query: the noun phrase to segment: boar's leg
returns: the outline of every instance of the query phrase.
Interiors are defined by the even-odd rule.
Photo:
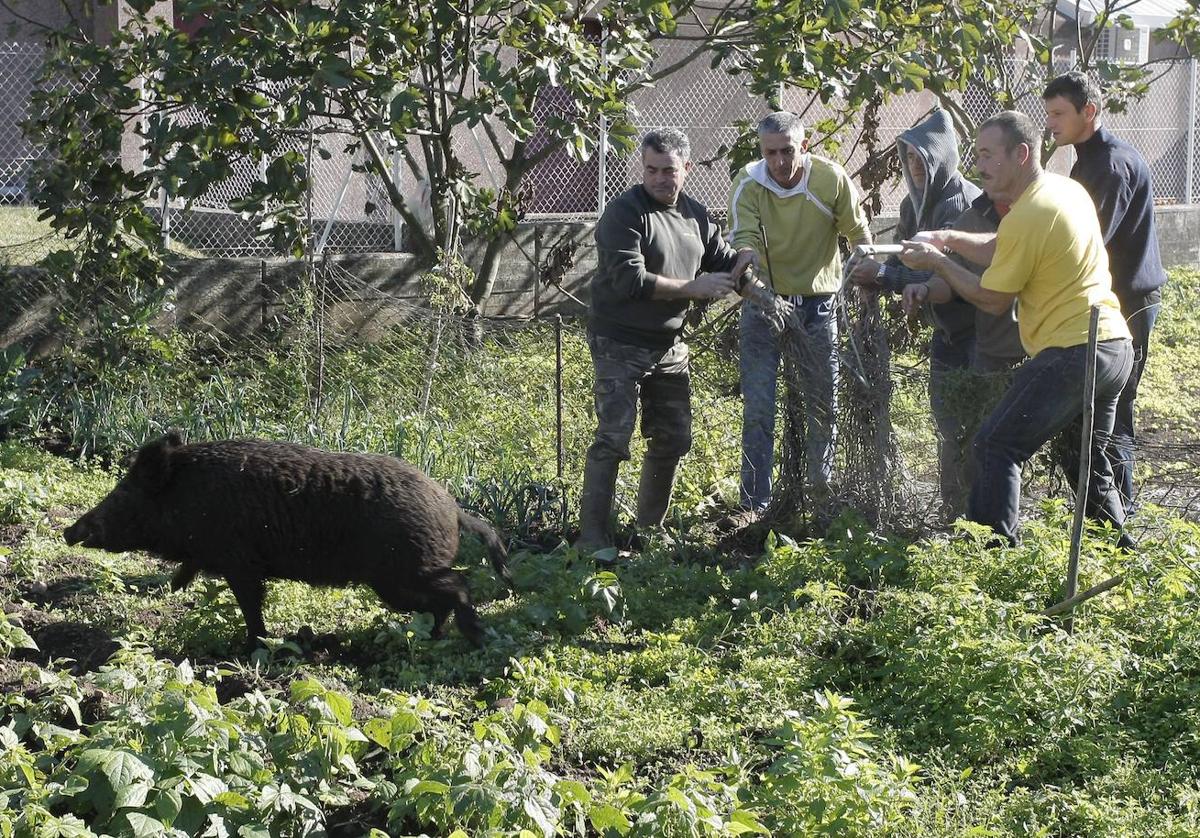
[[[402,611],[428,611],[430,606],[427,598],[419,593],[402,587],[394,580],[387,581],[375,583],[371,586],[383,603],[393,610]]]
[[[463,575],[457,571],[445,569],[425,579],[435,619],[435,630],[440,630],[450,612],[454,612],[458,628],[471,643],[478,647],[482,647],[482,628],[477,614],[470,600],[469,592]]]
[[[260,577],[238,574],[236,575],[226,575],[226,579],[242,611],[247,631],[246,648],[251,651],[259,645],[258,638],[267,635],[262,614],[262,609],[265,592],[264,580]]]
[[[403,611],[420,610],[429,611],[434,616],[433,637],[440,637],[446,621],[452,611],[456,616],[457,625],[464,635],[476,646],[482,646],[482,631],[477,614],[471,604],[464,577],[456,571],[445,569],[404,582],[398,579],[375,582],[372,586],[383,602],[392,608]]]
[[[198,566],[185,563],[181,565],[172,578],[170,585],[171,591],[175,592],[186,588],[194,579],[198,574],[200,569]]]

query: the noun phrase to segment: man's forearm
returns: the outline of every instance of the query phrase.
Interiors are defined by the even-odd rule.
[[[983,311],[993,314],[1001,314],[1008,310],[1012,303],[1012,295],[997,292],[981,287],[981,278],[943,254],[937,261],[934,271],[954,292]],[[930,287],[931,295],[934,289]]]
[[[652,293],[650,298],[657,300],[669,300],[691,298],[685,289],[689,284],[690,280],[676,279],[656,274]]]
[[[976,233],[954,230],[939,231],[944,238],[947,248],[964,257],[975,264],[986,265],[990,264],[995,253],[996,243],[996,236],[995,232],[983,233]]]

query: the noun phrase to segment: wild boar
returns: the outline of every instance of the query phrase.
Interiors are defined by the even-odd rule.
[[[460,527],[485,541],[493,567],[511,588],[504,546],[490,526],[462,511],[449,493],[414,466],[384,455],[329,452],[296,444],[250,439],[185,444],[175,431],[139,448],[119,484],[96,506],[63,532],[66,543],[115,552],[141,550],[181,564],[172,581],[174,591],[185,587],[200,571],[225,578],[244,615],[249,648],[266,632],[261,613],[266,579],[291,579],[322,586],[367,585],[391,608],[432,612],[437,636],[451,611],[461,632],[477,646],[483,641],[481,627],[462,574],[452,568],[458,548]]]

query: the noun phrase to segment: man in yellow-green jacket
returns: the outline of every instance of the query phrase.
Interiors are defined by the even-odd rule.
[[[730,240],[735,249],[751,248],[770,287],[792,303],[805,334],[797,345],[809,348],[800,367],[808,413],[804,418],[806,433],[807,480],[811,488],[824,491],[830,479],[835,440],[836,390],[838,373],[836,301],[843,277],[837,237],[844,235],[852,245],[871,242],[870,230],[849,176],[839,164],[808,152],[802,120],[791,112],[776,112],[762,119],[757,129],[763,158],[745,167],[735,178],[731,192],[729,214]],[[742,306],[739,341],[743,412],[741,503],[744,513],[731,522],[735,525],[753,522],[769,503],[772,481],[777,385],[781,340],[757,306],[747,300]]]

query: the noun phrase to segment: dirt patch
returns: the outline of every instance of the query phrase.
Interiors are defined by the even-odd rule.
[[[55,660],[68,658],[72,662],[64,668],[72,674],[78,675],[98,669],[120,647],[110,633],[101,627],[74,621],[54,621],[48,612],[27,609],[22,615],[25,628],[38,646],[38,650],[17,650],[12,656],[17,659],[35,662],[44,666]]]
[[[213,686],[220,704],[226,704],[254,690],[266,687],[269,684],[265,680],[246,675],[236,674],[222,676]]]
[[[37,679],[35,671],[28,667],[27,662],[4,656],[0,661],[0,694],[7,695],[25,691],[36,685]]]
[[[26,525],[22,524],[7,524],[0,527],[0,547],[15,548],[19,546],[23,542],[25,535],[30,528]]]
[[[371,799],[364,791],[351,791],[352,802],[348,805],[335,808],[330,810],[327,817],[327,827],[330,838],[355,838],[368,834],[373,828],[388,834],[387,809],[378,801]]]

